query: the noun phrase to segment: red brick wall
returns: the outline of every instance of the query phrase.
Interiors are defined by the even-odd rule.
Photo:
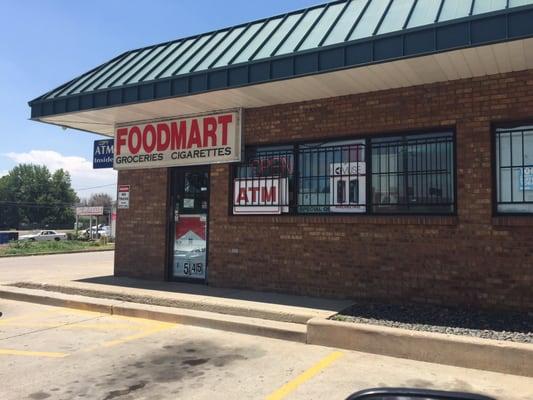
[[[209,262],[209,280],[212,285],[278,291],[332,297],[375,298],[479,307],[533,309],[533,217],[492,217],[491,122],[533,118],[533,71],[493,76],[286,105],[246,110],[244,131],[246,144],[273,143],[290,140],[334,138],[342,135],[378,134],[404,130],[456,126],[457,156],[458,217],[373,216],[281,216],[228,216],[228,165],[217,165],[212,168]]]
[[[167,255],[166,254],[168,181],[168,170],[164,168],[155,169],[120,171],[118,177],[118,185],[130,185],[130,208],[117,210],[117,231],[114,275],[156,280],[166,280]]]
[[[458,215],[447,217],[385,216],[228,216],[229,165],[214,165],[211,169],[209,283],[218,286],[259,289],[319,296],[384,299],[403,302],[424,302],[477,307],[510,308],[533,311],[533,217],[492,217],[491,138],[491,122],[533,118],[533,71],[521,72],[277,106],[245,110],[244,131],[246,144],[275,143],[292,140],[334,138],[338,136],[387,133],[452,126],[456,126],[457,158]],[[132,185],[132,210],[119,212],[116,270],[117,274],[162,279],[165,260],[164,247],[167,174],[162,169],[119,173],[119,183]],[[135,194],[137,185],[143,193]]]

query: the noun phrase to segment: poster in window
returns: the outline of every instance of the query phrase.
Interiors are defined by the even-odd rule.
[[[206,228],[207,220],[204,214],[198,215],[181,215],[175,226],[174,259],[173,266],[173,276],[178,277],[205,279],[206,253]]]
[[[339,213],[346,212],[365,212],[366,190],[366,162],[348,162],[344,163],[330,163],[330,211]]]
[[[236,179],[234,182],[234,193],[233,210],[234,214],[280,214],[284,212],[288,212],[288,201],[289,191],[287,178],[271,177],[266,177],[243,179]]]
[[[525,167],[519,169],[519,190],[522,191],[529,191],[533,190],[533,167]]]

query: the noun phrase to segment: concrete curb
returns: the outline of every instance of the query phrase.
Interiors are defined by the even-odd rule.
[[[123,303],[120,305],[113,307],[113,314],[117,315],[140,318],[150,319],[159,321],[177,323],[227,331],[239,333],[273,338],[304,343],[306,342],[306,326],[301,324],[296,324],[284,322],[279,322],[254,318],[214,313],[203,311],[174,308],[169,308],[161,306],[141,305]]]
[[[194,309],[187,309],[149,304],[142,304],[113,299],[91,298],[84,296],[8,286],[1,286],[0,291],[0,298],[98,312],[102,313],[190,325],[233,332],[338,348],[422,361],[524,376],[533,377],[533,345],[457,336],[438,333],[413,331],[403,329],[328,320],[323,318],[312,318],[306,324],[275,321],[252,317],[224,314]]]
[[[308,320],[317,317],[317,313],[295,308],[289,311],[277,309],[275,305],[264,303],[249,303],[245,306],[240,305],[236,302],[228,301],[221,302],[218,300],[195,295],[186,295],[174,299],[171,294],[167,296],[158,296],[147,293],[141,295],[131,292],[125,292],[124,288],[118,289],[109,289],[87,288],[79,284],[69,282],[69,285],[27,282],[9,283],[9,286],[34,290],[41,290],[50,293],[58,293],[83,296],[93,298],[108,299],[133,303],[195,310],[202,312],[207,312],[246,317],[305,325]],[[323,314],[326,318],[336,313],[332,312]],[[94,287],[98,285],[90,284]]]
[[[46,255],[55,255],[66,254],[87,253],[100,252],[109,251],[113,251],[116,249],[112,248],[114,249],[105,249],[83,250],[64,251],[60,252],[50,252],[36,253],[24,254],[4,255],[0,255],[0,258],[23,257],[39,256]]]
[[[509,374],[533,377],[533,345],[518,343],[449,335],[439,333],[412,331],[403,329],[327,320],[313,317],[307,324],[307,343],[347,349],[409,359],[476,369],[486,370]]]
[[[89,300],[80,296],[59,296],[56,294],[52,294],[41,291],[28,290],[15,288],[9,289],[0,288],[0,298],[11,300],[27,302],[53,306],[70,308],[103,313],[113,314],[113,304],[112,302],[100,299],[93,299]]]
[[[10,287],[0,287],[0,298],[84,310],[123,316],[141,318],[173,323],[177,323],[227,331],[305,343],[306,339],[306,325],[265,320],[247,317],[201,311],[125,302],[116,300],[87,298],[83,296],[58,293],[52,293],[41,290]]]

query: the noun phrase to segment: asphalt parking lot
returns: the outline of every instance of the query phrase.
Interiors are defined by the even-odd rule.
[[[48,255],[42,256],[10,257],[0,257],[0,283],[23,281],[35,279],[66,280],[70,280],[88,278],[96,276],[104,276],[113,274],[113,269],[114,251],[104,251],[98,252]]]
[[[6,399],[144,399],[343,399],[353,391],[376,386],[407,386],[483,392],[505,400],[524,400],[533,398],[533,379],[392,358],[193,327],[20,302],[0,300],[0,309],[4,314],[0,321],[0,398]]]

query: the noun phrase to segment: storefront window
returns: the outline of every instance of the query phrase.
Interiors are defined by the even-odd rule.
[[[290,199],[292,198],[294,161],[293,146],[277,146],[273,147],[260,147],[247,149],[244,162],[235,169],[235,178],[233,184],[233,213],[238,214],[279,214],[289,212]]]
[[[454,153],[453,132],[437,133],[299,144],[287,146],[260,147],[247,149],[245,161],[235,168],[235,178],[233,182],[233,214],[283,214],[398,213],[422,214],[426,213],[447,214],[455,212]]]
[[[533,213],[533,126],[522,126],[509,129],[497,129],[495,142],[496,166],[497,211],[504,213]]]
[[[452,133],[434,134],[371,139],[372,169],[371,175],[372,189],[371,195],[374,213],[449,213],[454,211],[453,142]]]
[[[365,144],[364,140],[351,141],[320,143],[300,145],[298,151],[298,203],[297,212],[302,213],[327,213],[366,212],[366,183]]]

